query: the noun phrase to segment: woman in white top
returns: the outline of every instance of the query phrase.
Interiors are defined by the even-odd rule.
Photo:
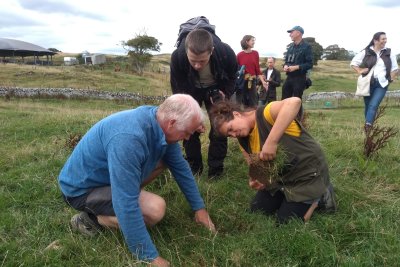
[[[376,66],[371,77],[370,96],[364,96],[365,112],[365,129],[367,133],[370,130],[375,118],[377,110],[381,102],[385,95],[389,85],[392,82],[396,75],[398,70],[398,65],[396,59],[396,54],[392,52],[390,48],[386,48],[387,38],[385,32],[378,32],[374,34],[372,39],[365,49],[358,53],[351,61],[350,65],[359,75],[367,75],[373,66]]]

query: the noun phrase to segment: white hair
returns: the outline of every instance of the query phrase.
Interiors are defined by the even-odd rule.
[[[163,121],[170,120],[176,120],[176,125],[179,130],[184,130],[194,119],[198,119],[203,124],[205,116],[201,108],[198,103],[194,98],[189,95],[185,94],[175,94],[170,96],[159,106],[158,113],[159,118]]]

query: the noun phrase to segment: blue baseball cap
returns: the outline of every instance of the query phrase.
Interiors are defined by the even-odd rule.
[[[304,29],[300,26],[294,26],[293,28],[287,31],[289,33],[296,30],[302,33],[303,35],[304,33]]]

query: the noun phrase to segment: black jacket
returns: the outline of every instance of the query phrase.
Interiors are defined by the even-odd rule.
[[[386,68],[386,79],[390,82],[392,82],[390,72],[391,74],[392,62],[390,56],[391,50],[390,48],[386,48],[381,51],[380,57],[382,58]],[[375,52],[371,49],[366,47],[365,52],[365,56],[360,66],[361,67],[365,67],[370,69],[376,64],[377,60],[377,56]],[[369,74],[367,73],[362,76]]]
[[[273,68],[273,72],[271,74],[269,82],[269,88],[276,89],[276,87],[279,87],[281,83],[281,76],[280,71],[275,68]],[[264,75],[267,80],[268,72],[268,68],[266,68],[263,72]]]
[[[213,35],[214,50],[210,58],[210,69],[218,85],[218,89],[222,91],[228,98],[234,93],[234,87],[237,69],[237,64],[235,52],[232,49],[228,44],[221,42],[219,38]],[[193,90],[196,90],[194,81],[198,78],[198,72],[192,68],[188,60],[185,49],[185,40],[184,38],[178,48],[172,53],[170,67],[170,81],[173,94],[180,93],[192,94]]]
[[[284,61],[284,65],[292,66],[299,65],[300,69],[292,72],[287,73],[288,76],[293,76],[306,75],[307,71],[313,68],[313,54],[311,45],[309,44],[303,39],[297,46],[294,42],[290,44],[285,55]]]
[[[276,100],[276,87],[279,87],[281,83],[281,75],[279,71],[275,68],[273,68],[273,71],[270,77],[268,89],[268,93],[262,86],[259,96],[259,100],[265,101],[266,99],[267,101],[267,97],[272,98]],[[266,79],[268,75],[268,68],[267,68],[262,72]]]

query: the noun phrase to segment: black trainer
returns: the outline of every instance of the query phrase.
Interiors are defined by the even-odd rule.
[[[103,227],[89,217],[88,213],[84,212],[80,212],[79,214],[74,215],[71,219],[70,223],[73,230],[77,231],[84,235],[92,237],[96,235],[102,230],[103,230]]]
[[[208,174],[208,179],[213,180],[215,180],[220,179],[223,173],[223,167],[221,167],[213,168],[209,167]]]
[[[336,212],[337,209],[336,198],[333,186],[332,184],[329,184],[328,188],[327,188],[325,193],[321,198],[318,205],[318,209],[323,212],[332,213]]]
[[[203,170],[203,165],[202,161],[200,161],[188,160],[185,156],[185,158],[189,164],[190,167],[193,175],[196,176],[196,175],[199,176],[202,174]]]

